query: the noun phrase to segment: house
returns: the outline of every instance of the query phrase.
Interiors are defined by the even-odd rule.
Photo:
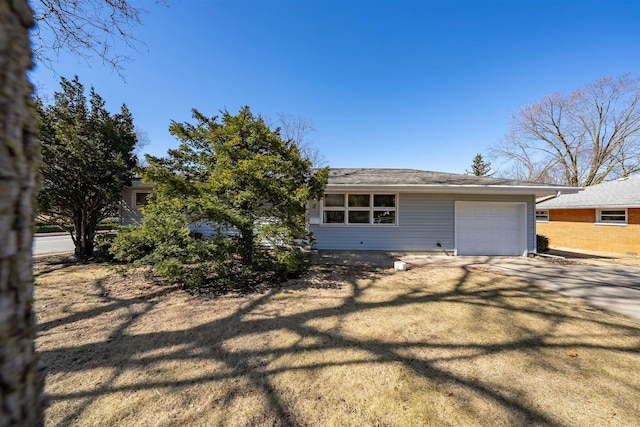
[[[559,197],[537,203],[536,214],[538,232],[550,238],[550,246],[571,249],[580,249],[634,255],[640,254],[640,174],[591,186],[576,194],[564,194]]]
[[[323,199],[309,201],[307,209],[309,229],[315,236],[314,248],[336,250],[435,251],[444,251],[460,255],[514,255],[523,256],[536,251],[536,198],[564,193],[576,193],[580,188],[505,179],[407,169],[349,169],[331,168]],[[136,179],[123,194],[123,208],[121,214],[125,224],[139,223],[142,217],[138,209],[143,206],[152,186]]]
[[[122,193],[122,198],[119,211],[120,221],[123,225],[140,225],[143,216],[140,210],[147,203],[147,199],[153,188],[153,184],[144,183],[141,178],[133,178],[131,184],[131,186],[126,188]]]
[[[536,198],[560,193],[576,193],[580,188],[495,178],[406,169],[332,169],[323,199],[308,203],[309,227],[316,239],[315,247],[319,249],[350,250],[446,251],[459,255],[525,255],[536,251]]]

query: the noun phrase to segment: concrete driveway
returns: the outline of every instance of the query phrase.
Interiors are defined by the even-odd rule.
[[[594,305],[640,319],[640,268],[612,264],[608,265],[558,264],[535,259],[517,258],[507,259],[494,258],[488,264],[499,271],[526,280],[535,285],[557,291],[570,296],[580,298]]]
[[[636,267],[601,263],[597,265],[583,264],[559,264],[535,258],[509,257],[453,257],[414,255],[405,254],[397,258],[414,265],[436,265],[447,266],[480,265],[487,266],[511,276],[520,278],[538,286],[557,291],[570,296],[580,298],[594,305],[616,312],[640,319],[640,268]]]

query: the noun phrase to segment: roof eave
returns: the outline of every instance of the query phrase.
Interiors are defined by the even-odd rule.
[[[640,202],[632,204],[593,204],[587,205],[563,206],[545,206],[544,203],[538,205],[539,208],[547,210],[556,209],[627,209],[640,208]]]
[[[549,195],[564,194],[575,194],[582,188],[574,187],[535,186],[497,185],[435,185],[413,184],[398,185],[392,184],[328,184],[324,192],[376,192],[413,193],[460,194],[485,194],[496,195],[500,194],[515,195],[534,195],[537,197]]]
[[[132,185],[128,188],[137,189],[152,189],[154,186],[154,184],[147,183],[140,181],[132,181],[131,184]]]

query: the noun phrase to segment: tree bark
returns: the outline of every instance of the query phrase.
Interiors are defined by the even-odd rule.
[[[32,87],[25,74],[32,66],[29,30],[33,25],[33,14],[26,0],[0,0],[0,239],[0,426],[43,425],[45,402],[43,395],[44,375],[38,366],[38,359],[35,349],[36,324],[32,306],[33,300],[32,247],[35,196],[39,158],[39,143],[35,135],[35,125],[32,102]]]
[[[74,228],[72,236],[75,247],[75,254],[78,258],[85,259],[92,257],[94,254],[94,248],[95,236],[97,231],[98,219],[95,215],[91,215],[87,213],[85,208],[82,208],[74,220]]]

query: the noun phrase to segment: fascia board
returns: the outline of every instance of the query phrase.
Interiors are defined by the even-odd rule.
[[[152,189],[154,186],[154,184],[146,183],[144,183],[140,181],[132,181],[132,185],[129,188],[136,190],[139,189]]]
[[[635,204],[622,204],[618,205],[606,204],[599,204],[567,206],[559,206],[547,207],[543,205],[538,205],[539,209],[548,210],[557,210],[580,209],[627,209],[640,208],[640,202]]]
[[[473,185],[427,185],[419,184],[397,185],[342,185],[330,184],[326,186],[325,192],[384,192],[407,193],[426,193],[449,194],[486,194],[497,195],[501,194],[514,195],[534,195],[539,196],[554,195],[559,192],[562,194],[573,194],[583,189],[578,187],[558,187],[536,186],[519,186],[497,185],[493,186]]]

